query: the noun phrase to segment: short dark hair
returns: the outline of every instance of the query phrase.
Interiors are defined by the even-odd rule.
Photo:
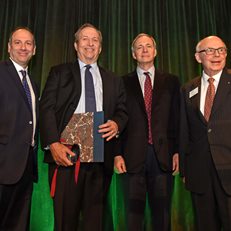
[[[27,27],[21,26],[17,27],[10,33],[9,40],[10,45],[12,42],[12,38],[14,33],[19,30],[25,30],[29,32],[30,32],[33,37],[33,41],[34,45],[36,44],[35,40],[34,35],[31,30]]]

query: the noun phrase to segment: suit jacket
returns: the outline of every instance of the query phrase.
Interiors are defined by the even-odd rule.
[[[211,166],[211,162],[215,166],[221,183],[226,192],[231,195],[231,183],[230,179],[231,175],[231,113],[231,73],[224,69],[220,78],[220,79],[214,100],[210,118],[208,122],[205,120],[200,110],[201,77],[197,77],[188,83],[182,88],[181,99],[181,115],[180,144],[180,152],[181,172],[182,176],[185,176],[186,184],[186,188],[194,192],[201,193],[205,192],[208,187],[209,179],[209,169]],[[194,95],[192,93],[194,89]]]
[[[32,114],[24,89],[17,72],[12,62],[9,60],[0,63],[0,184],[15,184],[21,177],[25,169],[27,161],[32,138],[33,126],[31,123],[32,119]],[[37,105],[38,96],[38,92],[35,84],[31,78],[32,87],[34,91]],[[34,170],[38,168],[36,166],[37,160],[36,145],[35,144],[34,159]],[[38,118],[38,111],[36,108],[36,118]],[[36,177],[38,172],[34,171]]]
[[[160,166],[165,171],[172,171],[172,155],[178,151],[178,132],[179,96],[180,92],[179,88],[180,86],[177,78],[178,77],[155,70],[154,85],[152,100],[152,116],[151,121],[153,144]],[[121,152],[124,158],[128,172],[139,172],[144,167],[148,144],[148,121],[142,92],[137,73],[136,71],[135,71],[123,77],[126,91],[128,116],[129,118],[127,126],[122,136],[122,148]]]
[[[45,147],[51,143],[59,141],[61,133],[69,121],[77,106],[81,95],[81,79],[78,61],[73,63],[62,64],[52,68],[42,95],[40,105],[40,119],[41,139],[42,147]],[[105,119],[105,122],[110,119],[115,121],[119,127],[119,131],[122,131],[127,121],[127,116],[125,108],[125,93],[122,80],[110,72],[103,69],[104,68],[99,67],[103,86],[103,107]],[[113,170],[113,162],[115,153],[118,151],[117,145],[117,141],[114,137],[110,142],[105,141],[105,160],[104,162],[107,172],[111,174]],[[45,156],[45,162],[51,163],[53,160],[50,151],[46,151]]]

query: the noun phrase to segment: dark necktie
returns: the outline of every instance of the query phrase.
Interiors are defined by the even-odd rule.
[[[22,77],[22,82],[24,89],[25,92],[27,97],[28,102],[30,106],[30,109],[32,109],[32,103],[31,94],[28,83],[26,77],[27,74],[25,70],[21,70],[20,72],[22,73],[23,79]]]
[[[215,93],[214,78],[211,77],[208,79],[209,85],[207,89],[205,101],[204,112],[204,116],[206,120],[207,121],[208,121],[210,116],[213,103],[214,97],[215,97]]]
[[[152,85],[150,76],[148,72],[144,72],[144,74],[146,77],[144,85],[144,98],[146,111],[148,119],[148,143],[151,144],[153,143],[152,138],[151,121],[151,116],[152,100]]]
[[[90,71],[91,66],[90,65],[86,65],[85,76],[85,111],[88,112],[95,112],[96,110],[95,90],[94,89],[93,77]]]

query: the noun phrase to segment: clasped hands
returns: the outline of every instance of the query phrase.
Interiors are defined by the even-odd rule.
[[[50,150],[54,160],[57,165],[66,166],[64,167],[71,166],[74,164],[67,158],[67,154],[74,156],[75,154],[67,147],[59,142],[55,142],[50,145]],[[102,134],[102,138],[105,138],[107,142],[118,135],[118,126],[115,121],[111,120],[109,120],[105,123],[100,125],[99,128],[98,132]]]

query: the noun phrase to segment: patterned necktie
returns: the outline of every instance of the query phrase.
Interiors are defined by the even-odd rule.
[[[150,76],[148,72],[144,72],[144,74],[146,77],[144,85],[144,98],[146,111],[148,119],[148,143],[151,144],[153,143],[152,138],[151,121],[151,115],[152,99],[152,85]]]
[[[24,89],[25,92],[27,97],[28,102],[30,106],[31,111],[32,109],[32,103],[31,94],[28,83],[26,77],[27,74],[25,70],[20,70],[21,74],[22,72],[23,79],[22,77],[22,82]]]
[[[85,111],[88,112],[95,112],[96,110],[95,90],[94,89],[93,77],[90,71],[91,66],[90,65],[86,65],[85,76]]]
[[[212,107],[215,94],[214,78],[210,77],[208,80],[209,84],[209,87],[208,85],[205,101],[204,112],[204,116],[206,120],[207,121],[208,121],[210,116]]]

